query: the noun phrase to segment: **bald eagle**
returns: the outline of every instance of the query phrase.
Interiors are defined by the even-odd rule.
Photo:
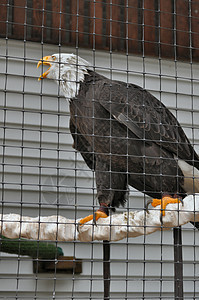
[[[89,220],[108,216],[110,210],[125,204],[128,185],[133,187],[151,197],[157,199],[150,202],[155,206],[161,203],[161,220],[165,213],[166,204],[179,202],[189,193],[199,193],[199,158],[177,120],[165,105],[144,89],[134,84],[125,83],[121,81],[111,80],[90,69],[87,61],[73,54],[60,54],[45,57],[38,62],[38,66],[46,64],[49,68],[38,79],[47,78],[54,79],[60,87],[64,95],[70,101],[70,129],[74,142],[73,147],[80,152],[88,167],[95,172],[97,195],[100,207],[94,214],[81,220],[79,224],[83,224]],[[197,228],[199,223],[194,223]]]

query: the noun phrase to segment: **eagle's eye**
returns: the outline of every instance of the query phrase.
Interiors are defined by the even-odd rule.
[[[57,58],[53,55],[52,54],[52,59],[55,60]]]

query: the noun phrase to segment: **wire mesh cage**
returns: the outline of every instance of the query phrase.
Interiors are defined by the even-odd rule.
[[[199,299],[199,271],[198,266],[199,254],[198,229],[189,223],[197,221],[198,198],[193,204],[192,218],[181,222],[179,210],[183,204],[177,203],[173,211],[169,205],[161,222],[159,208],[146,210],[146,204],[151,197],[160,198],[167,193],[182,200],[189,192],[194,200],[199,190],[198,186],[199,118],[199,2],[189,0],[156,1],[146,0],[58,0],[0,0],[0,41],[1,161],[1,240],[0,299]],[[79,224],[81,218],[99,211],[99,205],[102,213],[110,214],[110,218],[89,223],[89,227]],[[117,212],[126,223],[117,229],[119,234],[114,236],[116,214],[111,209],[119,203],[125,206],[117,208]],[[73,77],[60,77],[65,66],[74,71]],[[175,212],[177,223],[169,219],[171,226],[163,222],[170,213]],[[146,219],[154,217],[159,222],[148,226]],[[63,52],[70,56],[71,61],[61,61]],[[56,79],[49,71],[57,65]],[[188,215],[186,203],[191,203],[188,198],[184,203],[185,214]],[[142,214],[142,223],[132,227]],[[178,227],[173,236],[171,227]],[[60,238],[61,225],[65,226]],[[186,223],[181,231],[179,226]],[[70,238],[65,238],[69,231]]]

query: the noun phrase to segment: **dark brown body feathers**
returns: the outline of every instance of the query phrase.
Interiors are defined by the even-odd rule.
[[[85,76],[85,80],[81,83],[79,92],[76,98],[72,99],[70,106],[71,119],[70,122],[70,128],[74,141],[74,146],[82,155],[89,168],[95,170],[97,190],[97,196],[100,203],[106,203],[113,208],[125,203],[128,190],[128,184],[152,197],[161,197],[163,193],[176,194],[181,194],[183,197],[186,193],[183,188],[184,177],[174,156],[180,158],[199,169],[199,159],[197,155],[177,120],[172,114],[163,104],[147,91],[135,85],[117,81],[112,81],[90,70],[89,74]]]

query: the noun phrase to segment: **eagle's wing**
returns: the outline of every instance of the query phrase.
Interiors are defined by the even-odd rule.
[[[95,155],[94,155],[91,147],[85,138],[78,130],[75,125],[75,121],[73,124],[74,119],[73,121],[71,117],[70,122],[70,131],[73,138],[73,148],[74,148],[79,151],[84,159],[84,160],[89,168],[94,171],[96,163]]]
[[[100,104],[111,114],[111,116],[124,125],[139,139],[144,139],[149,142],[153,142],[180,158],[190,162],[194,159],[197,160],[199,159],[178,121],[174,116],[165,106],[165,105],[148,92],[140,87],[132,84],[126,85],[125,83],[117,81],[112,81],[111,85],[105,82],[101,87],[101,91],[99,99]],[[199,166],[198,161],[194,166]]]

